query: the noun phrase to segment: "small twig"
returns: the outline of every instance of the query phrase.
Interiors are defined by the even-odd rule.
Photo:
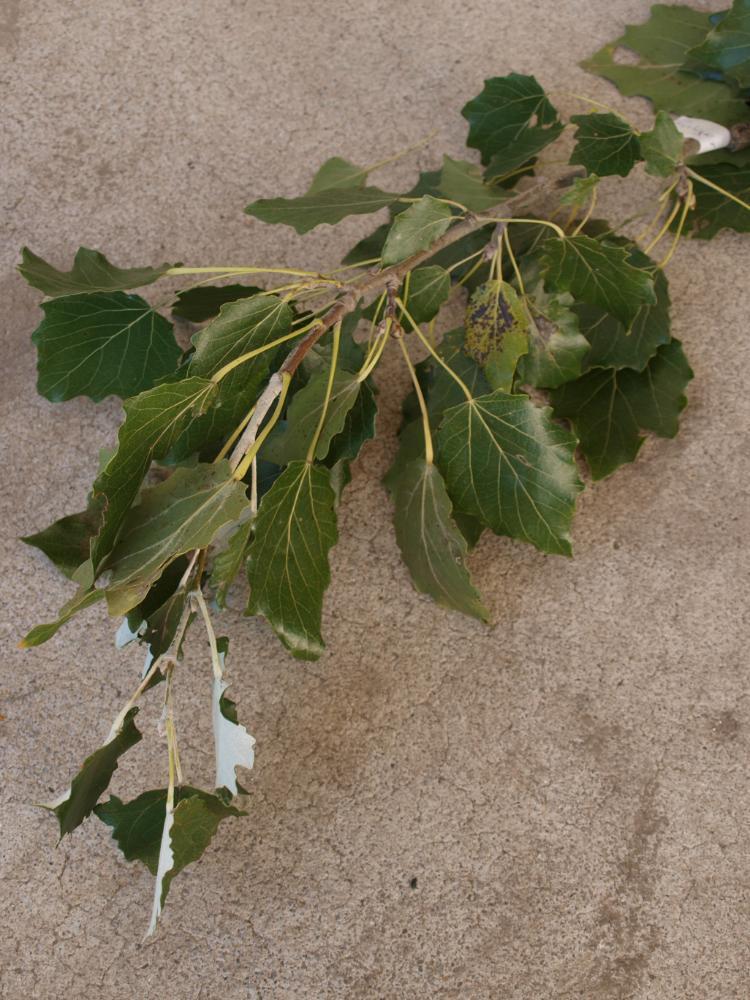
[[[254,445],[260,425],[282,390],[283,386],[283,380],[280,372],[276,372],[271,377],[265,389],[257,401],[253,414],[232,453],[230,459],[230,467],[233,472],[237,469],[243,457]]]

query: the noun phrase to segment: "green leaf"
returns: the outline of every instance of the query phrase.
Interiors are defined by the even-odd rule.
[[[496,177],[509,173],[526,164],[562,133],[563,125],[559,120],[555,109],[534,77],[512,73],[508,76],[487,79],[480,95],[467,103],[462,110],[462,115],[468,120],[470,128],[467,145],[480,151],[483,164],[490,164],[485,176]]]
[[[111,394],[128,397],[150,388],[159,380],[174,371],[181,352],[174,338],[171,324],[140,297],[119,292],[70,295],[42,303],[44,318],[31,337],[38,350],[38,392],[50,401],[59,402],[82,394],[97,402]]]
[[[90,584],[100,571],[118,538],[124,518],[137,496],[152,460],[164,457],[192,420],[198,419],[216,390],[215,385],[206,379],[192,377],[175,382],[167,382],[125,402],[125,420],[119,430],[118,447],[95,481],[92,492],[93,500],[101,508],[101,527],[91,546]]]
[[[358,372],[365,360],[365,351],[363,345],[354,339],[354,334],[363,316],[362,312],[358,308],[344,317],[342,324],[338,353],[338,365],[350,372]],[[309,376],[318,371],[324,369],[329,370],[333,353],[333,330],[329,329],[312,347],[303,358],[301,369]]]
[[[166,809],[156,876],[155,896],[151,922],[147,934],[153,933],[164,906],[173,879],[188,865],[199,859],[208,847],[221,821],[227,817],[244,815],[241,811],[227,804],[217,795],[202,792],[193,795],[181,796],[172,813]]]
[[[654,176],[667,177],[675,171],[682,157],[684,138],[669,115],[661,109],[656,115],[653,130],[641,134],[640,139],[641,154],[645,162],[646,172]]]
[[[351,463],[347,460],[341,460],[332,464],[328,461],[328,465],[330,472],[330,483],[334,496],[334,505],[336,509],[340,504],[344,489],[351,483]]]
[[[373,232],[359,241],[355,245],[342,259],[342,264],[353,265],[359,264],[364,261],[376,260],[381,255],[384,243],[391,226],[391,222],[386,222],[377,227]]]
[[[81,293],[118,291],[141,287],[157,281],[172,265],[164,264],[156,268],[146,267],[127,269],[121,269],[109,263],[105,256],[97,251],[82,247],[77,251],[73,267],[69,272],[59,271],[25,247],[22,250],[22,262],[17,268],[28,284],[40,290],[50,298]]]
[[[724,228],[742,232],[750,232],[750,211],[731,199],[694,179],[695,207],[687,215],[687,229],[693,238],[710,239],[714,237]],[[699,174],[746,203],[750,203],[750,165],[745,167],[736,167],[726,164],[700,166]]]
[[[303,234],[322,224],[334,225],[349,215],[370,214],[390,205],[398,198],[397,194],[389,193],[373,187],[353,188],[331,187],[291,199],[278,198],[258,200],[247,206],[245,212],[264,222],[271,224],[284,224],[293,227],[299,234]]]
[[[575,306],[582,332],[591,346],[585,358],[583,370],[594,368],[632,368],[642,371],[660,346],[670,341],[670,301],[667,281],[663,271],[655,271],[654,284],[657,303],[642,305],[631,323],[626,326],[604,311],[594,306],[579,304]],[[631,252],[631,257],[636,255],[643,260],[649,259],[639,251]]]
[[[569,163],[583,165],[588,172],[602,176],[613,175],[626,176],[641,158],[640,147],[638,137],[631,127],[617,115],[610,113],[593,113],[584,115],[573,115],[570,121],[578,126],[575,136],[576,145]]]
[[[634,460],[644,440],[640,432],[649,430],[662,437],[672,437],[677,433],[679,414],[686,404],[684,389],[693,375],[678,341],[673,340],[660,347],[643,372],[627,369],[594,369],[579,379],[562,386],[551,393],[551,400],[555,415],[570,421],[579,439],[579,444],[595,480],[605,478],[621,465]]]
[[[263,294],[264,290],[258,287],[235,284],[220,286],[211,286],[205,285],[179,292],[175,302],[172,307],[172,315],[192,322],[200,323],[213,318],[218,314],[222,306],[229,303]]]
[[[134,720],[139,708],[135,707],[128,711],[121,725],[98,750],[86,758],[80,770],[73,780],[70,787],[58,801],[46,807],[55,813],[59,822],[61,838],[80,825],[87,816],[91,814],[98,800],[108,786],[114,772],[117,768],[119,758],[129,749],[141,740],[142,736],[135,725]]]
[[[339,157],[328,158],[319,169],[305,194],[312,195],[324,191],[334,189],[343,189],[362,188],[364,184],[369,171]]]
[[[589,351],[589,342],[580,330],[578,318],[572,308],[573,298],[567,293],[550,294],[545,291],[543,282],[539,282],[529,297],[530,321],[528,336],[528,353],[519,360],[518,371],[518,382],[522,385],[529,385],[536,388],[553,388],[581,375],[583,359]]]
[[[91,539],[97,533],[100,523],[100,513],[96,507],[89,506],[86,510],[62,517],[48,527],[39,532],[21,537],[21,541],[42,551],[62,574],[71,579],[79,565],[88,559]]]
[[[451,207],[425,194],[419,201],[411,205],[397,216],[393,223],[386,239],[382,254],[382,263],[384,267],[392,265],[430,247],[449,227],[452,218]]]
[[[594,192],[598,185],[600,179],[596,174],[590,173],[583,177],[574,177],[569,186],[559,200],[560,204],[570,207],[581,208],[585,207],[591,202]]]
[[[466,398],[461,387],[445,368],[431,358],[427,358],[419,367],[423,389],[426,398],[431,427],[437,428],[446,410],[463,402]],[[457,328],[446,333],[437,349],[439,355],[467,387],[473,396],[484,395],[490,391],[490,386],[482,369],[475,359],[466,352],[464,328]]]
[[[216,603],[223,609],[226,605],[226,599],[229,589],[245,563],[253,530],[253,518],[249,518],[232,533],[225,547],[214,556],[210,585],[216,592]]]
[[[360,384],[358,393],[353,404],[347,413],[343,428],[332,440],[324,463],[333,470],[338,465],[348,462],[357,458],[364,443],[375,436],[377,413],[377,406],[374,388],[368,378]]]
[[[701,44],[691,49],[687,54],[686,69],[710,75],[718,74],[739,89],[750,87],[750,0],[734,0],[731,9],[712,29]]]
[[[287,648],[298,658],[313,660],[321,655],[324,645],[320,634],[323,596],[330,582],[328,554],[337,539],[334,498],[329,469],[299,461],[291,462],[260,502],[248,566],[248,574],[251,590],[247,614],[264,616]]]
[[[746,110],[743,100],[738,98],[722,83],[705,80],[683,70],[689,50],[702,42],[710,27],[709,14],[686,6],[655,4],[651,10],[651,17],[644,24],[627,26],[623,35],[600,50],[581,64],[584,69],[604,77],[614,83],[624,95],[645,97],[651,100],[655,109],[709,119],[728,126],[745,118]],[[630,48],[641,57],[637,64],[615,61],[615,55],[620,47]]]
[[[467,308],[465,341],[467,350],[477,360],[484,362],[494,353],[496,364],[506,346],[510,349],[505,359],[508,363],[515,352],[517,358],[526,351],[526,333],[528,329],[528,314],[514,288],[505,281],[492,280],[477,288],[470,297]],[[515,361],[511,366],[515,371]]]
[[[546,285],[550,290],[569,292],[578,300],[600,307],[615,316],[625,325],[629,325],[643,303],[656,303],[653,278],[650,273],[629,263],[627,249],[581,235],[561,239],[553,238],[546,241],[543,247],[542,267]]]
[[[125,803],[116,796],[112,796],[105,802],[97,806],[94,811],[98,818],[112,829],[112,836],[127,861],[139,861],[145,865],[152,875],[156,875],[166,808],[167,789],[156,789],[144,792],[135,799]],[[227,805],[217,796],[190,786],[183,786],[175,788],[175,802],[178,806],[183,801],[196,798],[204,802],[209,810],[219,817],[246,815],[241,810]]]
[[[438,313],[443,304],[448,300],[451,292],[450,274],[441,267],[432,265],[418,268],[411,272],[409,283],[408,308],[410,313],[417,323],[423,323],[430,322]]]
[[[176,636],[188,598],[182,579],[188,564],[187,558],[178,558],[167,567],[159,579],[152,585],[144,599],[135,607],[128,612],[120,630],[125,630],[125,642],[121,638],[121,632],[117,634],[116,642],[118,648],[135,638],[148,649],[144,674],[155,659],[168,652]],[[151,683],[155,684],[163,680],[163,674],[157,671]]]
[[[146,619],[140,641],[147,646],[149,651],[148,666],[159,656],[168,652],[177,634],[187,601],[187,592],[181,587]]]
[[[305,459],[316,431],[326,397],[330,371],[320,370],[313,375],[305,386],[295,393],[288,410],[285,426],[272,433],[263,445],[262,454],[265,459],[279,465],[285,465],[293,461]],[[334,375],[333,385],[324,423],[315,450],[315,457],[321,460],[327,457],[333,438],[344,430],[347,416],[359,396],[360,386],[357,376],[340,368]]]
[[[255,297],[222,305],[219,316],[192,337],[195,351],[188,370],[189,375],[210,378],[226,364],[251,351],[260,350],[290,333],[293,317],[291,308],[274,295],[259,295]],[[171,446],[169,460],[180,462],[195,452],[209,460],[244,417],[255,401],[268,376],[274,353],[269,349],[244,362],[222,378],[210,407],[196,419],[189,422],[180,436]]]
[[[74,615],[96,603],[104,597],[104,590],[92,590],[82,586],[73,597],[63,605],[55,621],[38,625],[31,629],[19,644],[19,648],[29,648],[40,645],[52,638],[62,626],[68,622]]]
[[[492,389],[500,389],[510,394],[512,390],[517,368],[521,358],[527,354],[529,345],[528,330],[528,320],[526,325],[515,325],[505,332],[501,347],[494,349],[487,358],[483,366],[486,377]]]
[[[569,531],[578,492],[582,489],[574,461],[575,437],[552,421],[550,408],[538,408],[526,396],[509,394],[499,390],[458,405],[446,412],[437,436],[439,467],[445,478],[449,494],[456,508],[478,518],[494,532],[528,541],[544,552],[571,554]]]
[[[106,592],[110,614],[124,614],[142,600],[151,585],[174,558],[189,551],[209,545],[221,527],[239,519],[249,505],[245,493],[245,486],[232,478],[228,462],[224,460],[212,465],[197,465],[191,468],[178,467],[168,480],[142,492],[139,504],[130,511],[124,521],[121,535],[111,557],[112,574]]]
[[[222,306],[218,317],[192,337],[195,351],[190,363],[189,374],[206,378],[212,377],[225,365],[246,353],[266,346],[290,332],[293,316],[290,306],[274,295],[259,295],[252,298],[226,304]],[[265,355],[261,355],[242,364],[241,368],[245,378]],[[267,357],[264,362],[263,375],[268,369]]]
[[[468,545],[451,518],[452,506],[441,475],[435,466],[418,457],[408,464],[396,483],[393,496],[395,505],[394,520],[397,541],[404,561],[412,577],[416,589],[431,596],[440,604],[487,622],[489,615],[472,583],[465,562]]]
[[[508,191],[484,183],[481,168],[467,161],[455,160],[444,154],[442,171],[440,178],[440,191],[444,196],[461,204],[471,211],[480,213],[489,210],[508,197]]]
[[[399,445],[397,453],[391,466],[381,480],[392,497],[402,479],[409,474],[415,461],[425,457],[424,436],[422,422],[420,417],[404,423],[399,433]],[[475,547],[484,529],[482,524],[475,518],[460,511],[452,510],[452,520],[463,536],[470,550]]]

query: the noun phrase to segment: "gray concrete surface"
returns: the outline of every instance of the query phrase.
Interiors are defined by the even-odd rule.
[[[36,297],[12,272],[21,243],[63,265],[79,244],[102,248],[120,265],[171,260],[330,266],[369,223],[358,219],[302,238],[242,217],[250,197],[298,192],[328,154],[369,163],[441,126],[434,150],[459,154],[465,132],[458,110],[486,75],[533,71],[549,88],[586,93],[643,115],[575,65],[649,8],[643,0],[593,4],[576,0],[302,3],[4,0],[0,6],[3,177],[2,608],[3,659],[0,956],[2,998],[302,1000],[340,998],[725,1000],[750,996],[747,754],[750,714],[746,676],[749,378],[747,243],[732,235],[683,249],[671,269],[675,330],[685,343],[696,373],[680,439],[648,443],[639,462],[586,493],[575,531],[576,560],[549,559],[519,544],[488,537],[471,562],[495,615],[494,629],[444,613],[414,593],[399,562],[379,477],[389,461],[405,377],[394,357],[381,380],[382,436],[362,457],[344,508],[325,620],[329,653],[314,666],[287,659],[265,626],[228,611],[221,625],[234,637],[231,671],[235,695],[258,743],[249,819],[225,823],[204,860],[175,881],[159,935],[142,947],[152,888],[149,874],[120,860],[103,825],[93,820],[56,849],[54,822],[32,804],[55,793],[102,735],[133,682],[140,656],[113,651],[111,626],[95,610],[38,652],[16,652],[17,636],[54,611],[69,589],[18,537],[81,505],[96,465],[94,447],[111,444],[118,420],[117,402],[51,405],[36,397],[30,333],[37,321]],[[209,781],[208,665],[197,641],[180,684],[179,723],[189,777]],[[165,780],[153,706],[144,718],[148,738],[127,757],[113,785],[123,795]],[[380,183],[409,183],[414,167],[399,164]],[[571,97],[557,98],[565,112],[581,109]]]

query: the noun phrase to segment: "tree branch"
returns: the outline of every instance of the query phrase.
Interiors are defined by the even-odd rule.
[[[278,370],[271,378],[259,400],[252,418],[233,451],[230,462],[232,469],[236,469],[244,456],[254,445],[261,422],[282,390],[284,376],[291,378],[306,355],[325,333],[355,309],[361,299],[372,294],[379,294],[389,287],[398,287],[409,272],[439,252],[475,231],[497,220],[470,213],[465,219],[449,230],[429,247],[387,268],[366,274],[354,283],[295,347],[291,350]],[[545,178],[535,178],[535,185],[501,203],[508,209],[516,210],[528,201],[536,200],[553,187],[566,187],[581,171],[576,171],[555,181]]]

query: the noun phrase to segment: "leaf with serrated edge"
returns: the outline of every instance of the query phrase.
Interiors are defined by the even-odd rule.
[[[590,237],[581,235],[547,240],[543,246],[542,266],[546,287],[552,291],[568,291],[577,299],[599,307],[614,315],[625,325],[629,325],[643,303],[655,303],[654,281],[650,273],[629,263],[627,251],[623,247],[609,245]]]
[[[318,370],[306,385],[295,393],[288,410],[286,425],[270,435],[260,452],[265,459],[279,465],[285,465],[292,461],[305,459],[314,436],[326,397],[329,377],[329,370]],[[360,392],[360,382],[355,374],[339,369],[334,376],[333,385],[322,430],[316,446],[315,457],[321,460],[326,458],[332,441],[344,428],[348,413],[354,405]]]
[[[22,250],[22,262],[17,268],[29,285],[40,290],[49,297],[55,297],[83,293],[129,290],[151,284],[163,276],[172,265],[164,264],[156,268],[146,267],[123,269],[113,266],[101,252],[82,247],[76,252],[73,268],[68,273],[58,270],[24,246]]]
[[[124,520],[122,533],[111,557],[111,576],[106,592],[110,615],[124,614],[142,599],[152,584],[175,557],[189,551],[209,545],[221,527],[238,520],[249,505],[244,484],[233,479],[228,462],[224,460],[215,464],[177,468],[167,481],[142,492],[139,504],[131,510]]]
[[[735,87],[742,90],[750,87],[750,0],[733,0],[732,7],[711,30],[701,44],[687,52],[686,69],[711,76],[720,75]]]
[[[665,344],[670,340],[670,302],[667,280],[662,270],[657,270],[654,277],[656,303],[643,305],[629,325],[625,326],[606,312],[593,306],[579,304],[574,307],[583,334],[591,346],[584,359],[582,371],[592,368],[631,368],[643,370],[660,345]],[[646,259],[639,251],[630,251]]]
[[[641,158],[639,140],[632,127],[618,116],[611,113],[593,113],[585,115],[573,115],[570,121],[578,126],[575,136],[576,144],[569,163],[583,165],[588,172],[601,176],[613,175],[626,176]]]
[[[450,207],[429,195],[425,195],[396,217],[386,238],[382,254],[383,267],[390,266],[430,247],[449,227],[452,216]]]
[[[614,83],[625,96],[641,96],[651,100],[655,109],[709,119],[728,126],[745,118],[746,112],[743,100],[733,95],[730,89],[722,83],[700,79],[696,75],[682,71],[690,49],[702,42],[710,28],[709,13],[685,6],[657,4],[652,7],[650,19],[643,24],[627,26],[624,34],[580,64],[584,69],[604,77]],[[615,61],[615,54],[620,47],[631,49],[641,57],[637,64]]]
[[[44,318],[32,335],[38,354],[38,392],[50,401],[57,402],[84,395],[97,402],[112,394],[125,398],[146,390],[175,370],[181,351],[174,338],[172,325],[139,296],[117,291],[65,296],[42,303]]]
[[[527,354],[520,359],[518,369],[518,382],[521,386],[528,385],[538,388],[552,388],[581,375],[583,361],[590,348],[589,342],[580,330],[578,317],[572,308],[573,298],[567,293],[552,295],[546,293],[543,283],[539,282],[528,298],[530,317]]]
[[[396,538],[403,558],[417,590],[429,594],[440,604],[487,622],[489,615],[472,583],[464,562],[467,551],[466,541],[452,520],[452,506],[441,475],[432,463],[428,464],[423,458],[417,458],[408,464],[396,481],[393,495]]]
[[[525,396],[498,391],[467,401],[447,411],[437,435],[438,465],[444,476],[449,494],[456,508],[478,518],[494,532],[530,542],[542,551],[569,555],[571,551],[569,532],[577,495],[583,486],[578,476],[574,459],[575,437],[552,422],[551,409],[537,407]]]
[[[350,215],[370,214],[391,204],[400,196],[373,187],[353,188],[332,187],[310,193],[297,198],[259,199],[246,207],[245,212],[268,224],[284,224],[293,227],[299,234],[303,234],[322,224],[333,225]]]
[[[216,773],[215,785],[216,789],[225,788],[234,796],[238,794],[238,789],[235,768],[240,767],[251,769],[254,763],[254,752],[255,740],[238,721],[234,702],[226,697],[225,693],[229,686],[222,678],[214,677],[212,693],[212,719],[214,736]],[[218,652],[223,670],[228,649],[228,638],[220,637],[217,641]]]
[[[655,118],[653,129],[640,135],[640,141],[641,153],[645,163],[646,172],[654,176],[667,177],[675,171],[682,157],[682,151],[685,140],[683,135],[677,128],[672,119],[665,111],[658,111]]]
[[[512,73],[507,76],[486,79],[482,93],[462,107],[462,114],[469,122],[470,127],[467,145],[480,151],[483,164],[490,164],[486,176],[495,177],[509,173],[527,163],[562,133],[563,125],[558,119],[557,112],[534,77]]]
[[[562,386],[550,393],[555,416],[570,420],[579,439],[579,445],[595,480],[605,478],[621,465],[634,460],[644,440],[640,432],[649,430],[662,437],[673,437],[678,431],[678,416],[686,404],[684,390],[692,374],[678,341],[674,340],[661,346],[644,371],[640,372],[629,369],[594,369],[579,379]]]
[[[165,811],[156,876],[153,908],[147,936],[154,933],[173,879],[188,865],[200,858],[209,845],[221,821],[226,817],[244,815],[241,811],[225,803],[217,796],[202,792],[181,796],[172,810],[168,808],[165,797]]]
[[[59,822],[61,838],[80,825],[87,816],[91,814],[98,800],[108,786],[121,756],[143,738],[135,724],[134,719],[139,710],[136,706],[128,711],[119,727],[110,733],[104,744],[86,759],[68,789],[59,799],[45,807],[54,812]]]
[[[106,801],[95,807],[94,814],[112,830],[112,837],[127,861],[139,861],[146,866],[152,875],[156,874],[166,806],[167,790],[163,788],[143,792],[133,800],[125,802],[113,795]],[[206,797],[215,800],[216,796],[196,788],[185,785],[175,788],[174,796],[176,805],[182,800],[193,796]],[[228,805],[228,815],[245,815],[239,810]]]
[[[320,633],[323,597],[330,581],[328,553],[337,540],[334,493],[330,483],[330,471],[326,468],[294,460],[282,473],[260,503],[248,564],[248,574],[251,590],[247,614],[264,616],[287,648],[299,659],[317,659],[325,647]]]

